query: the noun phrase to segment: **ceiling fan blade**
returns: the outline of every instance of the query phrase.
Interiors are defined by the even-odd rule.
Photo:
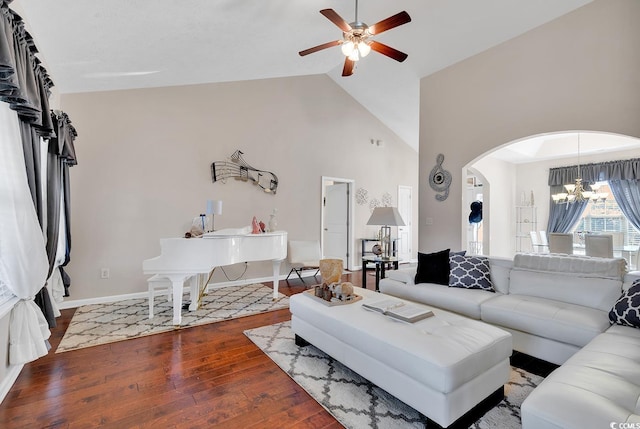
[[[355,61],[350,60],[347,56],[347,58],[345,58],[345,61],[342,74],[343,77],[350,76],[353,74],[354,69],[355,65]]]
[[[391,47],[376,41],[371,41],[370,47],[373,50],[391,58],[399,62],[403,62],[408,56],[408,55],[402,52]]]
[[[369,32],[373,35],[379,34],[383,32],[407,23],[411,21],[411,17],[409,15],[405,10],[401,12],[383,20],[369,27]]]
[[[342,44],[342,40],[338,40],[336,41],[328,42],[299,52],[299,56],[304,56],[318,51]]]
[[[352,27],[339,15],[332,9],[324,9],[319,12],[330,20],[344,32],[348,32],[352,30]]]

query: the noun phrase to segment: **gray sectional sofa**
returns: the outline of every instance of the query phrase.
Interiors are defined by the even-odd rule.
[[[514,259],[489,258],[487,274],[493,290],[471,289],[431,283],[415,283],[416,268],[388,271],[387,278],[380,281],[380,292],[449,310],[499,327],[513,334],[513,349],[562,366],[544,380],[525,401],[522,407],[522,420],[524,429],[553,428],[603,428],[615,423],[640,422],[640,329],[610,323],[609,312],[624,292],[640,277],[640,272],[626,273],[625,260],[546,254],[517,254]],[[469,272],[478,271],[471,263]]]

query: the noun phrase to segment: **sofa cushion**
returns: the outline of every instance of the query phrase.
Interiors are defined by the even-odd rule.
[[[513,268],[510,274],[509,290],[511,294],[535,296],[593,308],[608,312],[620,295],[622,288],[622,281],[603,278],[589,277],[581,277],[573,275],[540,271],[532,271]]]
[[[513,263],[512,259],[496,257],[490,257],[490,263],[491,277],[494,289],[498,292],[504,294],[509,294],[509,289],[510,274]]]
[[[636,280],[630,288],[624,291],[609,313],[609,318],[612,323],[638,328],[640,328],[640,280]]]
[[[622,280],[626,272],[626,261],[621,258],[612,259],[575,255],[543,254],[530,254],[522,253],[515,255],[513,264],[514,268],[535,271],[554,272],[560,274],[566,274],[578,277],[585,277],[606,278],[616,280]]]
[[[449,259],[450,263],[449,287],[458,287],[470,289],[480,289],[490,291],[494,291],[490,275],[490,267],[488,258],[477,256],[466,256],[455,254],[451,254]]]
[[[572,256],[529,254],[517,254],[514,259],[509,288],[510,292],[515,294],[536,296],[599,309],[608,312],[620,295],[626,266],[624,259],[612,259]]]
[[[527,398],[521,407],[523,428],[584,428],[588,427],[599,428],[614,427],[610,422],[640,422],[640,338],[636,329],[614,325],[611,330],[599,335],[546,378]]]
[[[632,271],[625,274],[623,282],[623,290],[626,290],[630,288],[632,284],[633,284],[638,280],[640,280],[640,271]]]
[[[415,280],[416,272],[416,268],[400,268],[397,270],[389,270],[385,271],[385,277],[391,279],[404,283],[408,285],[413,285]]]
[[[475,319],[480,319],[481,313],[480,305],[498,294],[486,290],[443,287],[437,284],[425,283],[414,285],[407,285],[398,281],[386,278],[381,280],[379,286],[382,293],[395,296],[412,301],[426,304],[448,310]]]
[[[549,339],[581,347],[585,345],[597,335],[605,331],[610,325],[605,311],[554,300],[531,296],[509,294],[511,295],[499,295],[481,304],[481,317],[483,321]]]
[[[449,258],[450,248],[442,251],[428,254],[418,252],[418,261],[417,270],[415,278],[415,283],[432,283],[444,285],[448,285],[449,281]]]

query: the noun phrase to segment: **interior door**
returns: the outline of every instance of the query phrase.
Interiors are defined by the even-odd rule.
[[[348,183],[336,183],[325,187],[324,211],[323,252],[323,257],[330,258],[343,259],[343,267],[348,267],[348,221],[349,217],[348,190]]]
[[[399,261],[410,261],[414,256],[412,250],[412,187],[408,186],[398,186],[398,210],[406,226],[398,226],[398,255]]]

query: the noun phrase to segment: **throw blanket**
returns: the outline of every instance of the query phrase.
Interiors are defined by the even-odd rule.
[[[611,259],[572,255],[550,254],[516,254],[514,258],[513,268],[516,269],[564,274],[581,277],[603,278],[623,281],[622,280],[626,272],[626,260],[621,258]]]

